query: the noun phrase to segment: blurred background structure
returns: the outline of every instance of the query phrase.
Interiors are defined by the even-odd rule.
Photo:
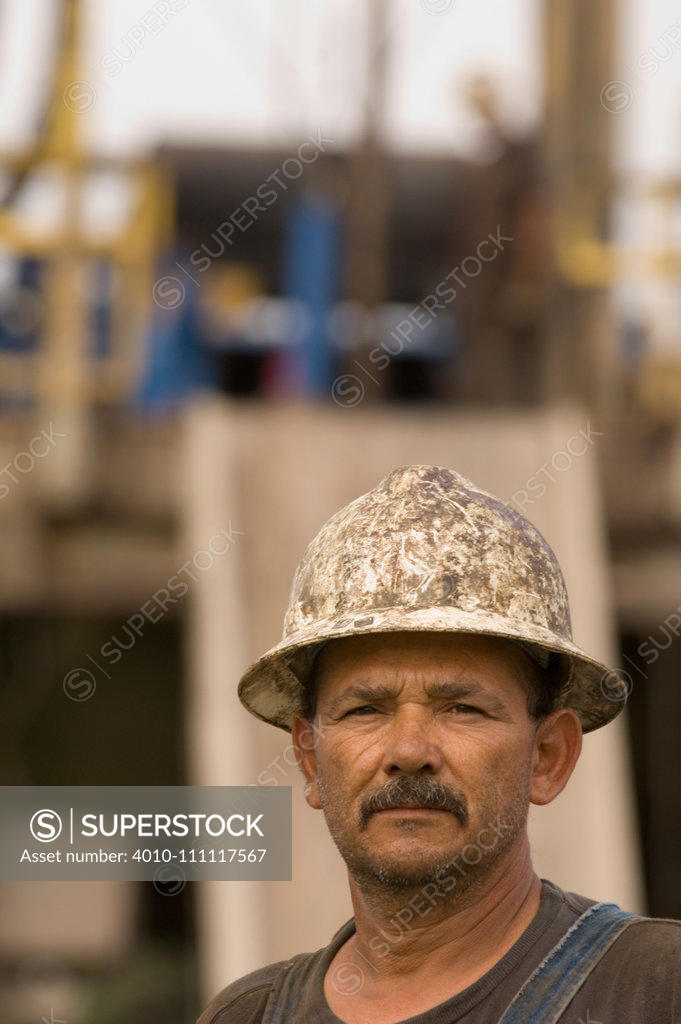
[[[306,542],[329,514],[400,464],[431,461],[459,470],[530,516],[553,545],[565,569],[578,643],[630,674],[629,706],[615,726],[589,737],[571,787],[531,822],[539,872],[564,886],[659,916],[681,917],[681,752],[681,151],[678,142],[681,19],[669,0],[529,0],[472,5],[462,0],[280,0],[221,4],[216,0],[8,0],[0,9],[0,646],[1,784],[277,784],[294,786],[294,879],[290,884],[192,883],[173,896],[143,883],[0,885],[0,1007],[6,1024],[58,1018],[73,1024],[191,1023],[211,993],[251,967],[323,944],[350,912],[342,866],[318,818],[303,803],[287,737],[247,717],[235,697],[242,668],[277,640],[292,573]],[[220,528],[235,530],[236,543],[179,591],[171,583]]]

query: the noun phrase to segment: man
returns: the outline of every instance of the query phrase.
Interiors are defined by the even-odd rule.
[[[294,1022],[365,1024],[517,1024],[562,1022],[681,1024],[681,922],[643,918],[564,890],[533,873],[527,830],[528,804],[546,805],[565,788],[579,756],[583,733],[607,724],[621,709],[627,692],[615,675],[572,641],[567,596],[559,565],[547,542],[524,517],[459,474],[434,466],[409,466],[398,469],[332,517],[309,545],[294,577],[282,641],[249,668],[239,684],[240,699],[253,714],[291,732],[310,807],[321,810],[347,868],[354,915],[323,949],[260,969],[223,989],[200,1018],[199,1024],[288,1024]]]

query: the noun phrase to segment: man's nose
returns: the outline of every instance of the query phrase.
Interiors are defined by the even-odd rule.
[[[443,764],[442,754],[435,740],[432,719],[426,708],[418,706],[410,706],[398,709],[386,734],[383,758],[383,767],[386,774],[392,775],[402,772],[412,773],[426,771],[434,773],[439,772]]]

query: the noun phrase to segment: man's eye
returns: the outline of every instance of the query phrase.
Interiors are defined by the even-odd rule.
[[[477,707],[471,705],[460,703],[451,706],[450,710],[459,712],[470,713],[475,713],[482,714],[483,712]]]
[[[359,715],[371,713],[375,713],[376,710],[374,706],[368,705],[358,706],[358,707],[349,709],[346,713],[346,715]]]

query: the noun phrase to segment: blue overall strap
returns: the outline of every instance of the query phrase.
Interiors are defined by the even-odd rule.
[[[308,973],[311,954],[299,954],[284,963],[274,980],[270,994],[262,1017],[261,1024],[288,1024],[295,1019],[299,1008],[301,997],[301,983]]]
[[[590,907],[573,925],[523,985],[506,1010],[498,1024],[555,1024],[593,969],[624,929],[641,918],[610,903],[597,903]]]

